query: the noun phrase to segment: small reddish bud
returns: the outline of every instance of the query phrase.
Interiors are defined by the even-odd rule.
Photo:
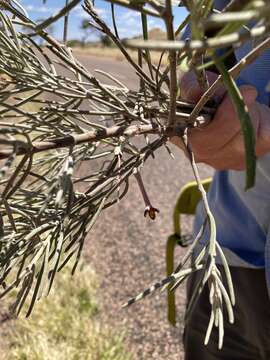
[[[153,207],[148,205],[148,206],[145,207],[144,216],[145,218],[147,215],[151,218],[149,219],[155,220],[156,216],[156,213],[159,213],[159,209],[157,209]]]

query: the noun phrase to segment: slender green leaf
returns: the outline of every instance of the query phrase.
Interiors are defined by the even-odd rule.
[[[242,132],[244,139],[244,143],[246,155],[246,190],[254,186],[255,182],[256,172],[256,156],[255,149],[256,141],[252,121],[249,114],[248,109],[243,100],[241,93],[234,80],[229,73],[225,67],[222,61],[214,54],[213,57],[215,64],[223,78],[224,84],[233,103],[237,112],[241,125]]]

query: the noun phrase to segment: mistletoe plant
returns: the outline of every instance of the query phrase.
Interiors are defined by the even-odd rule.
[[[206,211],[206,218],[190,249],[170,276],[154,285],[127,303],[129,305],[160,288],[176,289],[192,272],[201,272],[201,278],[187,311],[187,317],[205,285],[209,285],[212,310],[206,336],[207,343],[213,327],[219,327],[219,348],[223,341],[224,304],[230,321],[233,322],[234,291],[230,273],[224,254],[216,239],[216,225],[203,188],[189,142],[187,128],[200,126],[210,121],[215,111],[208,102],[222,83],[226,87],[238,112],[243,132],[246,152],[246,188],[253,186],[255,179],[255,140],[249,115],[234,80],[246,66],[252,62],[266,49],[270,47],[269,28],[269,5],[267,1],[232,0],[222,12],[215,11],[212,0],[183,0],[180,5],[187,8],[190,15],[174,29],[172,0],[110,0],[113,28],[109,27],[101,18],[90,0],[66,0],[66,4],[59,12],[36,24],[16,0],[0,0],[0,129],[0,158],[2,162],[0,173],[0,271],[1,299],[15,288],[18,294],[12,309],[18,316],[27,298],[31,301],[26,316],[31,314],[36,301],[49,294],[56,275],[68,262],[73,261],[75,271],[81,256],[86,236],[103,210],[120,201],[128,191],[130,177],[135,175],[145,203],[145,214],[154,220],[157,210],[151,204],[140,174],[141,169],[158,148],[165,147],[171,155],[168,143],[171,136],[180,136],[185,144]],[[110,39],[126,58],[139,79],[136,91],[129,89],[110,73],[100,72],[107,81],[101,82],[74,57],[71,49],[66,45],[68,36],[68,19],[76,6],[82,6],[91,26]],[[115,5],[119,5],[140,13],[142,26],[142,40],[121,41],[118,31]],[[196,104],[181,101],[181,92],[178,86],[178,72],[183,62],[195,73],[205,93]],[[254,38],[264,39],[247,56],[230,68],[223,66],[229,51],[220,58],[215,50],[241,45]],[[148,20],[151,16],[164,21],[168,40],[148,40]],[[64,16],[64,29],[63,42],[59,42],[45,30]],[[191,256],[206,227],[210,227],[210,238],[195,258]],[[211,86],[207,85],[206,69],[214,64],[221,74]],[[187,41],[179,40],[179,34],[188,23],[191,30],[191,38]],[[161,51],[159,65],[154,65],[151,59],[151,50]],[[224,279],[216,265],[217,253],[221,257],[225,271]],[[134,61],[129,48],[137,49],[138,60]],[[163,56],[168,56],[167,66],[162,65]],[[256,26],[249,29],[248,24],[252,19]],[[79,169],[82,165],[84,170],[82,175]]]

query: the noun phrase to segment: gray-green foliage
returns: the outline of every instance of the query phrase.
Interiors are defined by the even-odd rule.
[[[138,87],[134,92],[109,73],[99,72],[105,78],[102,83],[73,56],[72,51],[49,35],[46,29],[61,17],[65,17],[64,42],[67,41],[68,17],[81,1],[71,0],[58,13],[38,24],[32,21],[14,1],[0,1],[0,5],[16,17],[12,17],[0,12],[0,71],[2,75],[0,85],[0,159],[4,159],[1,171],[0,230],[0,282],[3,287],[0,298],[15,288],[19,291],[13,308],[16,314],[20,312],[25,302],[29,298],[27,317],[31,312],[35,303],[50,292],[56,274],[70,261],[74,259],[73,273],[81,256],[86,236],[102,211],[120,200],[127,193],[129,177],[135,174],[143,194],[147,214],[154,219],[156,210],[152,207],[140,176],[140,169],[159,147],[165,146],[171,155],[167,142],[170,136],[177,135],[183,139],[203,200],[207,216],[204,224],[193,245],[170,277],[158,283],[129,303],[142,298],[162,286],[176,288],[193,271],[201,271],[201,280],[192,300],[193,304],[205,285],[210,287],[212,312],[206,337],[206,343],[214,325],[219,327],[219,348],[223,341],[223,304],[227,309],[232,323],[234,296],[229,270],[224,256],[216,241],[216,224],[203,189],[186,132],[187,128],[201,125],[211,120],[214,110],[207,103],[223,80],[239,114],[246,146],[247,188],[253,186],[255,179],[255,142],[250,120],[233,80],[238,76],[242,69],[256,59],[270,45],[269,34],[269,4],[265,1],[245,1],[233,0],[220,14],[212,10],[212,0],[190,0],[182,1],[191,14],[174,30],[173,13],[171,1],[160,2],[156,0],[140,1],[110,0],[113,20],[113,30],[101,19],[90,0],[84,0],[83,7],[92,27],[111,40],[124,55],[138,77]],[[141,13],[143,39],[123,42],[119,39],[114,4],[120,5]],[[177,71],[183,63],[195,73],[205,93],[195,105],[179,100],[178,76]],[[224,58],[214,57],[214,50],[256,39],[263,39],[245,58],[230,69],[223,66]],[[148,19],[150,15],[164,20],[168,40],[148,40]],[[189,265],[192,251],[202,236],[205,226],[210,226],[211,234],[208,242],[194,261]],[[164,68],[151,64],[151,48],[168,54],[168,66]],[[221,74],[214,84],[208,87],[205,70],[214,63]],[[224,280],[216,266],[216,254],[221,254],[226,270],[226,279],[229,289],[228,293],[223,284]],[[179,33],[187,23],[191,24],[191,41],[177,40]],[[129,48],[138,48],[138,62],[134,61],[129,52]],[[252,31],[246,27],[251,20],[256,21]],[[38,38],[43,40],[44,46],[39,46]],[[141,141],[134,141],[134,136],[140,137]]]

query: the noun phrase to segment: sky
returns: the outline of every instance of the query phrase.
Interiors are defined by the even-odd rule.
[[[140,13],[118,6],[115,7],[116,13],[116,19],[120,37],[123,38],[132,37],[141,34],[141,30]],[[44,5],[42,0],[20,0],[19,2],[27,11],[30,17],[35,20],[45,18],[52,14],[56,13],[65,4],[65,0],[47,0],[46,4]],[[80,27],[83,20],[89,18],[80,5],[74,9],[70,18],[69,35],[69,39],[82,39],[83,33]],[[95,5],[100,15],[110,27],[112,23],[111,18],[110,5],[108,2],[101,0],[96,0]],[[176,24],[181,22],[186,15],[186,11],[182,8],[176,7],[174,11],[175,21]],[[149,28],[159,27],[164,29],[164,23],[158,19],[153,17],[148,17]],[[60,38],[63,21],[60,21],[54,25],[54,36]]]

